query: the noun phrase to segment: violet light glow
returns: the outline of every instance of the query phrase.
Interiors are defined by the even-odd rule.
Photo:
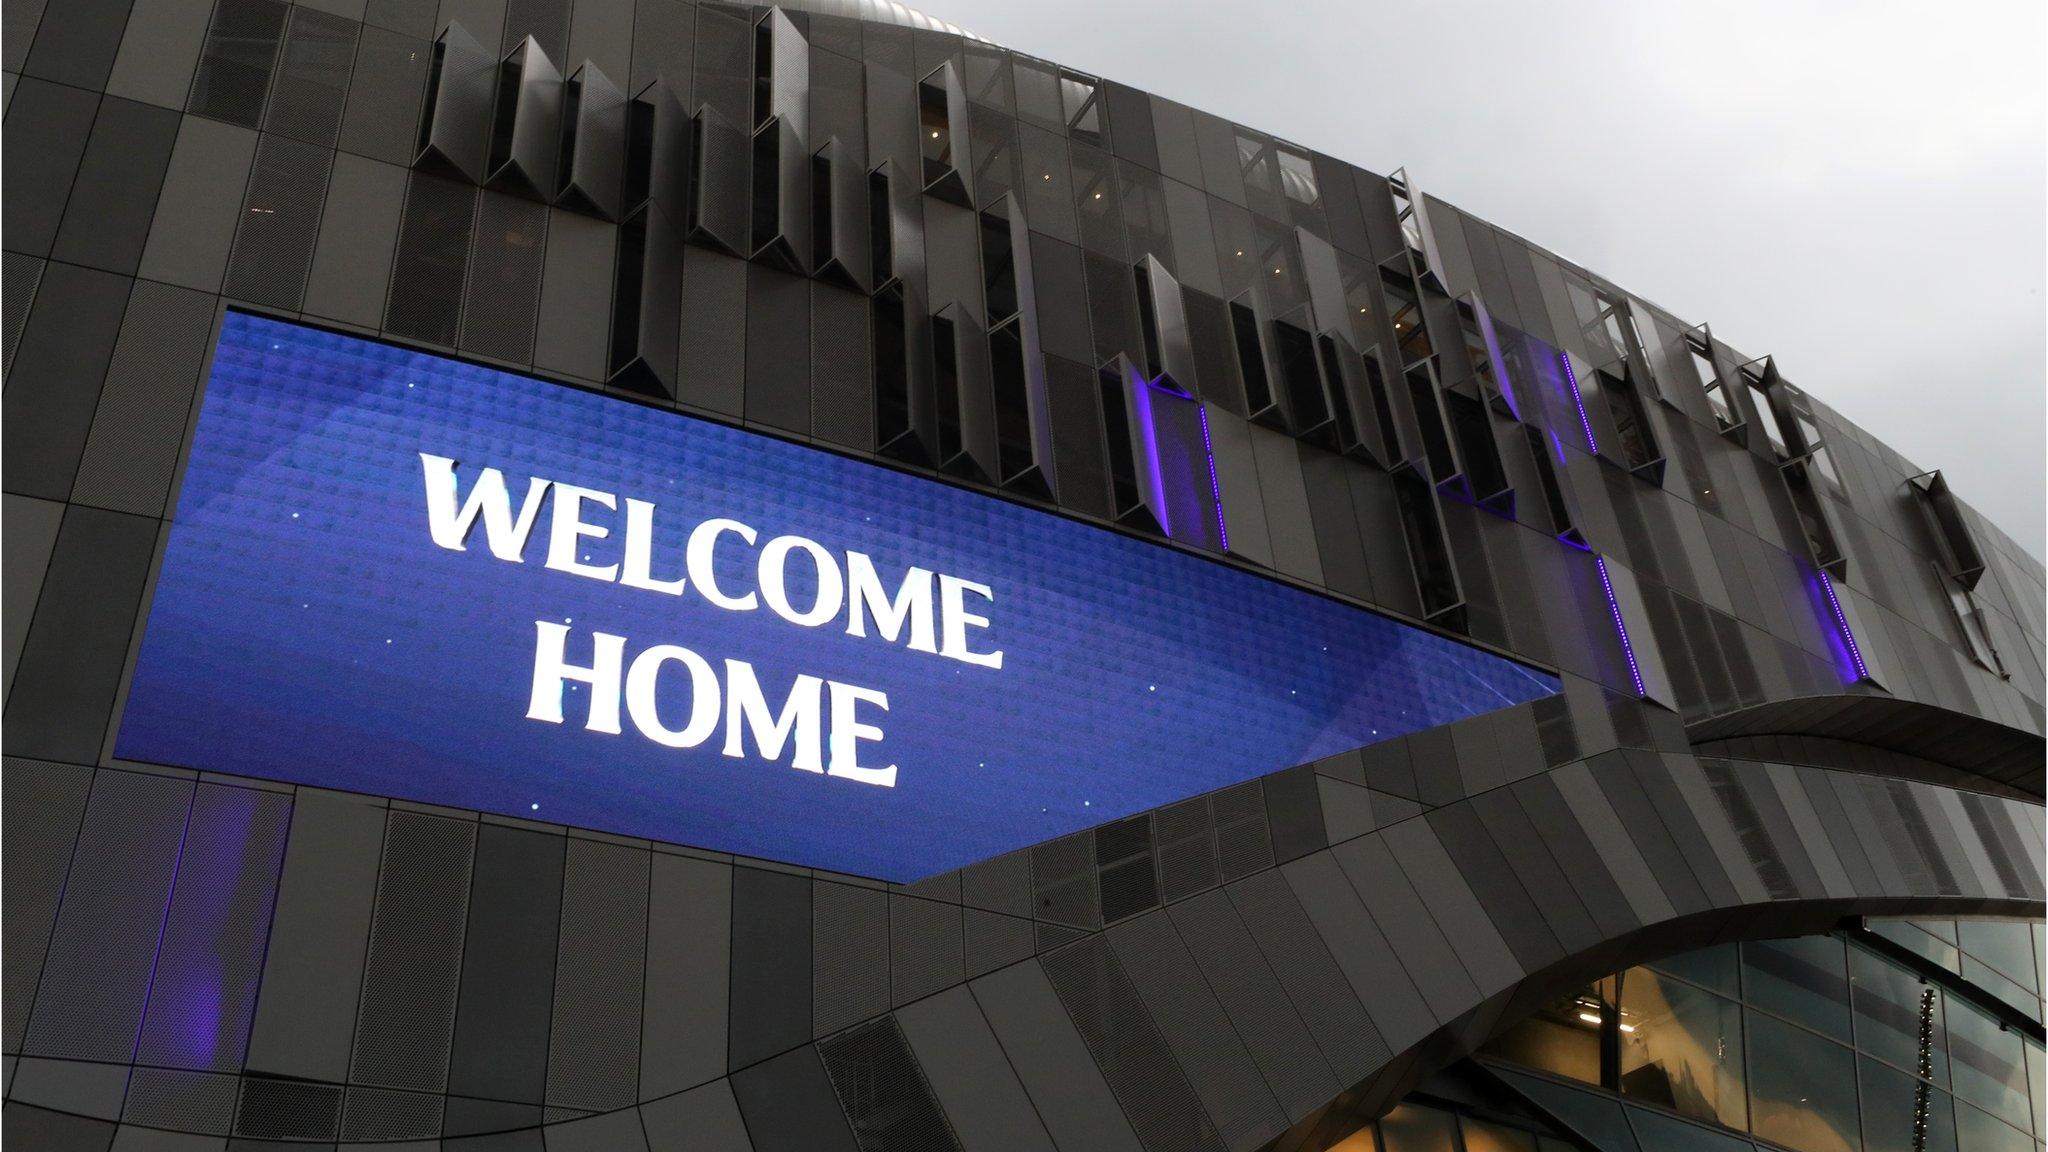
[[[1596,556],[1596,563],[1602,582],[1604,591],[1638,697],[1647,696],[1643,678],[1623,618],[1604,557]]]

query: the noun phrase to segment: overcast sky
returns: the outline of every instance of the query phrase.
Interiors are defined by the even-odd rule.
[[[1942,469],[1960,493],[2039,557],[2044,553],[2044,199],[2048,199],[2048,86],[2043,80],[2048,8],[2039,0],[1928,3],[1717,0],[1714,4],[1465,0],[922,0],[925,10],[1006,46],[1152,91],[1384,173],[1405,165],[1416,186],[1594,270],[1752,355],[1772,354],[1785,375],[1924,467]]]

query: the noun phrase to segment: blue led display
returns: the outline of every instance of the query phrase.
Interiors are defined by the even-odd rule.
[[[225,319],[120,730],[117,756],[519,815],[904,882],[1334,753],[1558,692],[1556,678],[1414,627],[1175,550],[896,471],[710,423],[388,345],[232,312]]]

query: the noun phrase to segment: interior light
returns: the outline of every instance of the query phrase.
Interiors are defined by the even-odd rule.
[[[1588,1012],[1580,1012],[1577,1017],[1582,1021],[1596,1025],[1600,1023],[1600,1017],[1596,1014]]]
[[[936,130],[931,132],[931,138],[936,139],[940,137],[940,132]]]
[[[1619,1025],[1619,1030],[1626,1033],[1633,1033],[1637,1028],[1633,1025],[1624,1023]]]
[[[1099,200],[1102,196],[1102,193],[1098,191],[1093,194],[1093,199]]]

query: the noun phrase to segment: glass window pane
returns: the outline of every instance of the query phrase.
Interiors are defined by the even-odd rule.
[[[1754,1146],[1747,1141],[1691,1123],[1644,1109],[1628,1108],[1627,1113],[1643,1148],[1666,1152],[1752,1152]]]
[[[1871,932],[1894,942],[1937,965],[1953,972],[1959,972],[1959,953],[1951,941],[1944,941],[1924,930],[1922,924],[1939,924],[1944,922],[1913,922],[1894,920],[1872,920],[1865,923]]]
[[[1850,1013],[1844,944],[1833,936],[1810,936],[1801,938],[1745,943],[1742,947],[1746,1002],[1846,1042],[1850,1041]]]
[[[1854,1152],[1859,1129],[1854,1063],[1851,1051],[1822,1037],[1752,1010],[1747,1014],[1752,1132],[1800,1152]]]
[[[1621,1088],[1623,1093],[1670,1107],[1685,1115],[1719,1122],[1735,1128],[1747,1127],[1739,1009],[1733,1002],[1639,967],[1621,977]]]
[[[1502,1077],[1543,1108],[1592,1141],[1605,1152],[1634,1152],[1635,1142],[1619,1105],[1608,1095],[1581,1091],[1541,1078],[1500,1070]]]
[[[2016,1127],[2029,1127],[2031,1112],[2021,1037],[2016,1031],[2004,1030],[1989,1015],[1951,996],[1946,1003],[1954,1091],[1961,1100],[1978,1105]]]
[[[1737,947],[1733,944],[1723,944],[1677,955],[1652,963],[1649,967],[1731,997],[1739,996]]]
[[[1535,1134],[1463,1116],[1460,1121],[1466,1152],[1536,1152]]]
[[[2014,921],[1964,920],[1958,923],[1959,942],[1962,951],[1977,958],[2024,987],[2032,988],[2036,982],[2033,964],[2032,933],[2027,923]]]
[[[1946,942],[1953,944],[1958,942],[1958,935],[1956,929],[1956,922],[1951,920],[1938,920],[1914,919],[1905,921]]]
[[[2039,1020],[2041,1008],[2035,994],[2008,978],[2002,973],[1967,952],[1962,957],[1962,975],[1964,979],[2031,1019]]]
[[[2048,1137],[2048,1083],[2044,1083],[2044,1066],[2048,1066],[2048,1055],[2041,1046],[2027,1040],[2024,1044],[2025,1051],[2027,1082],[2031,1088],[2034,1124],[2034,1132],[2037,1138]]]
[[[2033,1152],[2034,1144],[2023,1133],[1980,1110],[1959,1101],[1956,1105],[1956,1129],[1960,1146],[1970,1152]]]
[[[1864,1152],[1957,1152],[1952,1105],[1947,1094],[1921,1081],[1864,1056],[1858,1060]],[[1915,1114],[1924,1106],[1927,1135],[1923,1148],[1914,1146],[1915,1127],[1922,1122]]]
[[[1861,1050],[1917,1075],[1923,1071],[1937,1085],[1948,1084],[1948,1060],[1940,997],[1932,987],[1910,972],[1862,948],[1850,948],[1852,994],[1855,1014],[1855,1042]],[[1927,1017],[1923,1044],[1923,1014]]]
[[[1449,1113],[1405,1103],[1395,1108],[1379,1121],[1382,1152],[1455,1152],[1455,1118]]]
[[[1600,1003],[1595,990],[1591,987],[1543,1008],[1486,1044],[1485,1053],[1514,1063],[1593,1084],[1601,1083],[1599,1034],[1601,1014]]]

